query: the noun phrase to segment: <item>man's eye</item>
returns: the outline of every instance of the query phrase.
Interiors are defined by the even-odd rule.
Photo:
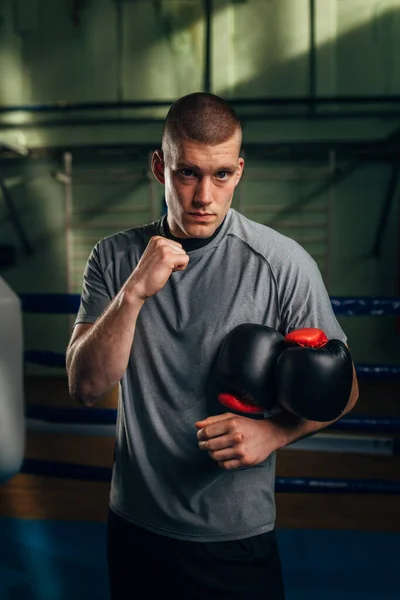
[[[192,177],[194,175],[194,171],[190,169],[181,169],[180,172],[184,177]]]
[[[221,171],[216,174],[217,178],[222,180],[226,179],[229,175],[229,172],[227,171]]]

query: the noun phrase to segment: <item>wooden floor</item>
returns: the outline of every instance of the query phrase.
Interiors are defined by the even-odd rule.
[[[0,514],[22,518],[104,522],[108,506],[109,483],[23,474],[19,474],[0,487]],[[339,494],[277,493],[277,528],[311,528],[386,531],[400,531],[399,506],[400,496],[381,494]],[[277,477],[318,477],[374,479],[400,481],[400,457],[338,453],[315,452],[284,449],[277,453]],[[48,434],[28,432],[25,457],[31,458],[96,466],[112,467],[114,442],[112,438],[61,434]],[[352,414],[391,416],[400,416],[400,384],[391,382],[366,382],[360,381],[360,399]],[[26,380],[25,387],[26,403],[30,404],[65,407],[77,407],[69,397],[65,379],[32,377]],[[117,398],[115,392],[98,406],[116,408]]]

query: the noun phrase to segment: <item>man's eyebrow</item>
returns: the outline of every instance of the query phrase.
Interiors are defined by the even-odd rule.
[[[177,169],[187,169],[200,170],[198,166],[194,165],[195,164],[179,162],[176,166]]]
[[[201,171],[201,169],[196,165],[189,163],[187,163],[179,162],[176,166],[177,169],[191,169],[197,171]],[[238,168],[236,164],[231,164],[229,165],[224,165],[217,168],[215,172],[228,171],[234,171]]]
[[[217,172],[224,171],[234,171],[237,169],[238,165],[236,164],[229,164],[231,165],[226,165],[219,167]]]

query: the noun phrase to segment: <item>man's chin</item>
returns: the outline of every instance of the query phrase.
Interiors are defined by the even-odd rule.
[[[212,236],[218,227],[218,222],[209,222],[207,223],[185,223],[185,231],[186,235],[190,238],[208,238]]]

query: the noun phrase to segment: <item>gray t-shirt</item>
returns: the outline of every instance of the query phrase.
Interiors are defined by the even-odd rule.
[[[147,300],[139,313],[128,367],[122,379],[116,430],[116,454],[111,486],[110,507],[120,516],[153,532],[179,539],[208,542],[240,539],[261,534],[274,528],[275,520],[274,482],[275,478],[275,452],[261,464],[229,471],[221,469],[205,450],[199,450],[195,422],[228,411],[218,401],[213,370],[218,349],[226,334],[240,323],[255,323],[267,325],[284,333],[303,327],[320,327],[328,336],[346,342],[346,338],[334,315],[329,297],[314,259],[295,241],[230,209],[218,234],[206,245],[188,253],[191,259],[185,271],[173,273],[164,288]],[[94,247],[85,270],[81,303],[76,323],[94,323],[118,292],[136,266],[152,235],[165,235],[161,221],[124,231],[102,240]]]

